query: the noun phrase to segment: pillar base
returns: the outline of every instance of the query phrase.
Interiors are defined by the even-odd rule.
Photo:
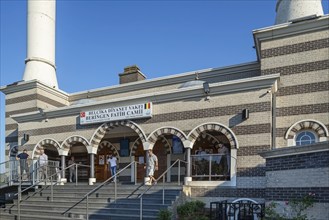
[[[94,185],[95,181],[96,183],[96,178],[89,178],[89,185]]]
[[[192,181],[192,177],[184,177],[184,185],[188,185],[189,184],[187,183]]]

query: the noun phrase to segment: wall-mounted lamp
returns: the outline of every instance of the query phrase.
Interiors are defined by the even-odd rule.
[[[249,118],[249,109],[243,109],[242,112],[242,120],[245,120]]]
[[[209,83],[208,82],[204,82],[203,85],[204,92],[206,95],[205,101],[206,100],[210,100],[210,95],[209,97],[210,91]]]
[[[23,134],[23,139],[25,142],[29,141],[29,134]]]

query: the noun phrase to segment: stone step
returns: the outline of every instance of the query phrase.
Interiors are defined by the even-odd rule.
[[[64,217],[58,216],[41,216],[34,213],[35,214],[29,215],[31,214],[21,214],[20,219],[23,220],[53,220],[51,219],[58,220],[74,220],[78,218],[74,218],[63,216]],[[18,218],[18,214],[1,213],[0,218],[1,216],[1,220],[17,220]]]
[[[55,202],[77,202],[86,200],[86,198],[82,200],[83,197],[73,197],[70,195],[65,196],[65,195],[60,196],[55,194],[53,197],[52,201]],[[45,195],[41,196],[37,196],[23,197],[22,199],[23,203],[25,201],[31,202],[36,201],[45,202],[49,202],[51,201],[51,197],[50,195],[46,196]],[[91,201],[96,201],[105,203],[109,202],[113,202],[115,200],[115,196],[114,195],[110,196],[101,195],[98,197],[92,196],[88,198],[90,202]],[[143,199],[160,200],[162,201],[162,194],[160,195],[146,194],[143,197]],[[118,200],[125,199],[138,199],[140,195],[135,195],[128,197],[125,195],[117,195],[116,199]],[[174,200],[180,195],[169,195],[165,194],[164,199],[167,200]]]
[[[42,209],[33,209],[30,207],[25,207],[20,209],[21,215],[35,215],[37,212],[42,219],[42,217],[46,218],[50,216],[53,217],[57,217],[58,219],[62,218],[66,219],[66,217],[81,218],[85,218],[86,214],[86,207],[76,208],[70,210],[66,213],[63,213],[68,209],[65,207],[59,208],[51,207],[53,208],[46,207],[47,209],[40,207]],[[89,207],[89,216],[93,216],[97,220],[96,216],[100,216],[103,218],[112,219],[112,216],[117,217],[121,216],[122,217],[140,217],[140,210],[138,205],[138,208],[130,208],[130,209],[115,207],[93,208]],[[143,206],[143,217],[156,217],[160,209],[150,209],[146,206]],[[0,212],[1,220],[4,215],[10,216],[8,215],[18,215],[17,209],[9,209],[7,212],[3,211]],[[166,208],[165,206],[161,208]]]
[[[57,192],[53,192],[53,198],[65,198],[63,199],[70,198],[81,198],[81,199],[87,194],[76,192],[72,193]],[[51,192],[43,192],[41,193],[31,192],[27,195],[25,195],[21,198],[34,198],[32,197],[41,198],[39,197],[47,198],[51,198]],[[95,193],[90,195],[89,198],[114,198],[116,193],[112,192],[107,192],[105,193]],[[133,194],[126,192],[117,192],[117,198],[135,198],[142,194],[142,192],[136,192]],[[152,197],[162,197],[163,193],[162,191],[159,191],[155,192],[148,192],[143,196],[147,198]],[[179,196],[181,191],[175,190],[176,191],[171,190],[167,191],[164,192],[165,196],[170,197],[172,197]]]
[[[143,196],[143,219],[156,219],[160,209],[167,209],[180,195],[182,190],[182,186],[175,185],[171,184],[165,185],[165,201],[162,205],[163,186],[159,184],[150,188],[144,185],[122,184],[117,184],[117,199],[114,203],[114,184],[112,183],[103,187],[89,197],[89,219],[112,219],[125,220],[140,219],[140,200],[138,196],[148,190]],[[50,186],[44,186],[38,189],[34,192],[30,192],[22,196],[21,208],[21,219],[72,219],[66,216],[73,216],[76,219],[85,219],[86,205],[86,200],[83,201],[70,210],[68,209],[78,202],[89,192],[97,186],[67,184],[65,186],[53,186],[53,202],[50,201],[51,193]],[[17,217],[17,200],[14,200],[14,204],[9,205],[4,209],[0,209],[0,217],[5,216],[5,219],[15,219],[15,214]],[[35,218],[36,212],[40,215]],[[68,211],[65,218],[63,214]]]
[[[21,203],[21,207],[33,206],[37,206],[39,205],[40,207],[45,206],[52,206],[50,207],[61,206],[70,207],[76,204],[80,201],[76,201],[57,200],[51,201],[40,200],[34,199],[35,200],[30,200],[22,201]],[[139,205],[140,203],[140,199],[129,199],[123,198],[125,199],[117,199],[115,203],[113,200],[111,202],[107,201],[93,200],[88,200],[89,205],[97,208],[98,207],[104,207],[110,204],[114,203],[118,204],[119,205],[128,207],[134,205]],[[144,198],[142,202],[145,204],[152,206],[162,205],[164,203],[163,202],[162,198]],[[164,202],[165,205],[171,205],[172,203],[175,199],[165,199]],[[84,201],[80,202],[79,205],[85,207],[86,201],[85,199]],[[13,205],[17,206],[17,201],[15,201]]]

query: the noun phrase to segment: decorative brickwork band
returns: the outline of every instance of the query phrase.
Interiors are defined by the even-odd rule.
[[[323,82],[319,82],[307,84],[296,85],[294,86],[280,87],[278,91],[277,96],[286,96],[291,95],[308,93],[325,91],[329,91],[329,81],[325,81]]]
[[[298,74],[301,73],[315,71],[329,69],[329,60],[321,60],[323,61],[318,61],[300,64],[293,65],[280,67],[273,68],[267,69],[263,69],[261,72],[262,75],[266,75],[280,73],[281,76],[286,75]]]
[[[267,58],[284,55],[303,52],[308,51],[321,49],[329,47],[329,38],[324,38],[326,39],[322,39],[311,41],[295,44],[284,46],[268,49],[262,50],[261,53],[261,59]]]
[[[67,105],[64,104],[59,102],[42,95],[38,94],[30,94],[32,95],[27,95],[14,98],[8,99],[6,99],[6,106],[13,104],[30,101],[41,101],[53,106],[58,107],[62,107]]]
[[[18,124],[14,123],[16,124],[6,124],[5,127],[6,132],[7,131],[14,130],[18,128]]]
[[[310,114],[323,113],[327,113],[329,108],[329,103],[322,103],[320,104],[311,104],[307,105],[295,106],[287,107],[277,108],[277,115],[278,117],[283,116],[297,115]]]

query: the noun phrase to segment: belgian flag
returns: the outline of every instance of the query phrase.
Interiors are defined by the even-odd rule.
[[[150,109],[151,107],[151,103],[147,103],[144,105],[144,109]]]

